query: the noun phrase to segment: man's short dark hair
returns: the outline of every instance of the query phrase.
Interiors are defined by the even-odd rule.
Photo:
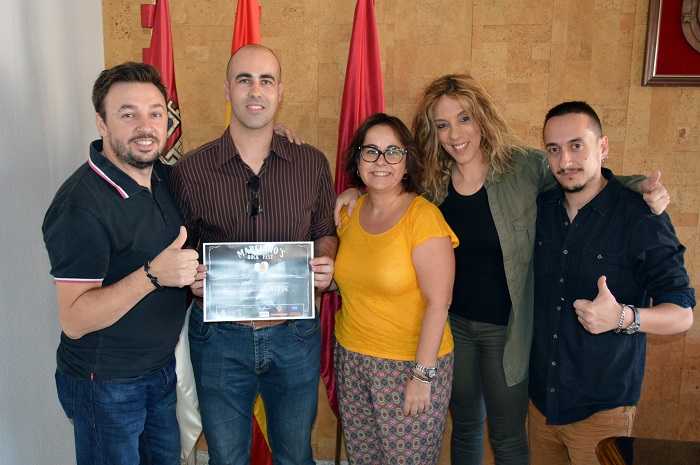
[[[165,87],[162,82],[161,76],[158,70],[151,65],[143,63],[138,63],[129,61],[105,70],[101,72],[93,86],[92,99],[95,110],[105,122],[106,120],[106,115],[104,102],[107,94],[113,85],[120,83],[149,83],[154,85],[161,93],[167,103],[167,92]]]
[[[569,101],[560,104],[550,109],[545,118],[543,128],[551,118],[555,117],[564,116],[570,114],[583,114],[588,116],[591,121],[591,125],[594,132],[599,138],[603,136],[602,125],[600,120],[597,114],[593,108],[585,102],[581,101]]]

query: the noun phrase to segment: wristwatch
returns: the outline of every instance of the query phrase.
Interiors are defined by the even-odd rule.
[[[424,376],[430,381],[432,381],[436,376],[437,372],[437,368],[435,367],[426,367],[421,365],[417,363],[414,363],[413,369]]]
[[[634,315],[634,319],[632,323],[623,331],[629,335],[633,334],[637,332],[640,326],[640,313],[638,309],[633,305],[626,304],[623,306],[632,309]]]

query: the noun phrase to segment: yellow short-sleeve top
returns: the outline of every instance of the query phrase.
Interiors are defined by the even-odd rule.
[[[334,278],[339,287],[342,298],[342,308],[336,315],[335,333],[337,341],[347,350],[371,356],[399,360],[414,360],[420,334],[420,330],[425,307],[412,260],[412,251],[430,238],[450,236],[454,249],[458,244],[458,239],[447,224],[438,208],[420,195],[415,198],[400,221],[387,231],[379,234],[371,234],[364,231],[359,222],[360,211],[366,194],[358,200],[353,216],[348,217],[344,208],[341,213],[342,225],[338,232],[340,243],[335,263]],[[446,323],[438,356],[452,352],[454,345],[449,325]]]

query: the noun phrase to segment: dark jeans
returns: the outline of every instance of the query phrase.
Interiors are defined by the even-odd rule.
[[[77,465],[178,465],[180,452],[180,434],[176,417],[176,385],[175,362],[174,356],[165,367],[153,373],[135,378],[100,381],[79,380],[70,377],[57,370],[55,374],[58,396],[66,415],[73,421]]]
[[[475,322],[451,315],[450,322],[455,344],[455,358],[453,386],[450,406],[453,422],[451,453],[453,465],[481,465],[484,451],[484,421],[488,415],[489,438],[494,451],[496,465],[523,465],[529,462],[527,435],[525,426],[528,406],[528,379],[513,386],[507,387],[503,367],[503,356],[507,326]]]
[[[189,323],[190,352],[196,383],[204,433],[207,441],[211,465],[237,465],[250,463],[250,452],[252,437],[253,404],[258,393],[262,396],[266,413],[268,435],[273,461],[277,465],[314,465],[311,446],[311,430],[316,417],[320,366],[320,325],[318,316],[310,320],[292,320],[273,326],[256,329],[236,323],[203,323],[201,307],[193,305]]]

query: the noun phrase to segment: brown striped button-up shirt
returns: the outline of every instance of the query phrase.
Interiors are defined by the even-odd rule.
[[[324,154],[314,147],[307,145],[298,146],[273,133],[270,155],[265,160],[258,174],[260,184],[257,194],[261,209],[256,217],[249,216],[245,207],[254,194],[246,185],[246,181],[256,173],[241,159],[227,128],[222,137],[187,153],[172,169],[170,176],[171,186],[188,230],[188,243],[223,242],[259,242],[314,241],[322,237],[336,235],[333,217],[335,196],[329,163]]]

